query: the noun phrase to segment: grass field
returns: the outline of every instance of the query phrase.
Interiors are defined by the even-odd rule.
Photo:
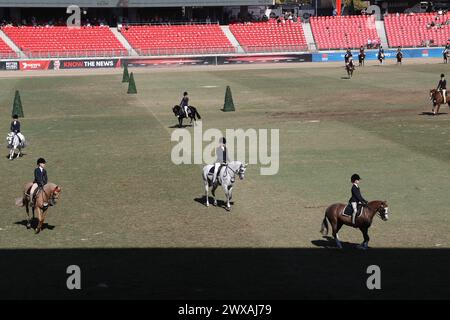
[[[388,223],[376,218],[370,231],[372,247],[423,248],[450,247],[449,219],[450,197],[450,115],[444,106],[439,118],[421,114],[430,110],[428,93],[448,67],[441,64],[386,66],[369,66],[357,70],[353,80],[342,79],[345,70],[334,65],[319,68],[311,65],[303,67],[240,70],[186,69],[153,72],[149,70],[135,74],[139,94],[134,96],[127,95],[120,74],[41,77],[0,79],[0,132],[7,134],[14,90],[20,89],[26,117],[22,121],[23,131],[30,143],[22,158],[12,161],[6,160],[7,150],[3,139],[0,166],[2,174],[0,214],[0,248],[99,248],[163,247],[316,247],[312,241],[320,239],[319,230],[325,207],[331,203],[348,201],[350,187],[349,176],[356,171],[363,177],[362,190],[366,198],[388,200],[391,212]],[[183,90],[189,91],[191,102],[202,114],[204,128],[274,128],[280,130],[280,172],[273,176],[260,176],[258,166],[249,166],[245,181],[237,181],[234,192],[234,205],[231,214],[220,208],[207,208],[197,200],[203,197],[200,165],[175,166],[170,159],[172,126],[177,124],[170,107],[179,102]],[[50,210],[47,222],[51,227],[37,236],[18,222],[25,218],[25,210],[14,207],[14,199],[20,196],[23,184],[31,180],[36,158],[46,157],[49,179],[63,187],[60,203]],[[226,84],[231,86],[237,113],[221,113]],[[362,239],[359,231],[346,227],[340,233],[342,240],[359,243]],[[224,199],[223,193],[218,191],[219,199]]]

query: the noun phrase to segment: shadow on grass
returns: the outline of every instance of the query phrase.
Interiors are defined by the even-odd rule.
[[[441,112],[437,113],[439,114],[435,114],[431,112],[423,112],[418,115],[428,116],[432,116],[445,115],[449,113]]]
[[[25,228],[30,229],[30,228],[28,228],[28,221],[26,220],[22,220],[14,223],[15,225],[24,226]],[[47,230],[54,230],[55,226],[47,224],[49,223],[44,223],[43,226],[42,231],[40,232]],[[38,222],[38,218],[32,218],[31,220],[31,229],[34,229],[37,227],[39,220]]]
[[[329,236],[324,236],[323,239],[319,240],[312,240],[311,243],[317,247],[331,249],[338,249],[336,245],[336,243],[333,237]],[[351,243],[349,242],[341,241],[342,247],[343,245],[343,250],[348,249],[356,249],[358,245],[358,244]]]
[[[182,125],[181,128],[193,127],[193,126],[192,124],[188,124],[186,125]],[[178,124],[176,125],[170,126],[167,128],[180,128]]]
[[[217,207],[224,208],[225,210],[226,206],[226,202],[224,200],[216,199],[217,201]],[[194,201],[201,204],[201,205],[205,206],[206,201],[204,196],[200,198],[194,198]],[[213,206],[213,199],[212,197],[208,197],[210,205],[211,206]],[[234,202],[232,201],[229,202],[231,203],[229,204],[234,205]]]
[[[17,153],[16,153],[13,155],[13,159],[21,158],[27,154],[22,152],[21,153],[19,157]],[[9,160],[9,154],[7,154],[5,158]]]

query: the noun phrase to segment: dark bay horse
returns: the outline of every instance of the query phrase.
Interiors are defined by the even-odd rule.
[[[38,214],[38,218],[39,222],[35,232],[37,234],[42,230],[49,206],[55,205],[58,199],[61,192],[61,188],[57,185],[53,183],[48,183],[37,193],[34,206],[32,208],[30,204],[31,201],[28,193],[33,183],[29,182],[24,187],[23,197],[18,199],[15,204],[20,207],[25,206],[27,214],[27,229],[31,228],[31,219],[29,213],[29,208],[31,207],[32,210],[32,218],[34,218],[36,211]]]
[[[328,234],[328,223],[331,224],[333,236],[336,242],[337,247],[341,249],[342,245],[337,234],[343,225],[353,226],[360,229],[363,235],[364,241],[358,248],[367,249],[369,240],[368,229],[370,228],[373,219],[376,214],[384,221],[388,221],[388,205],[386,201],[377,200],[369,202],[367,206],[363,208],[363,210],[360,215],[355,219],[355,225],[352,224],[352,218],[343,214],[344,210],[347,205],[339,203],[333,204],[326,209],[325,214],[320,231],[324,236]]]
[[[360,66],[364,66],[365,62],[365,58],[366,54],[365,53],[361,53],[358,55],[359,65]]]
[[[353,60],[350,60],[346,65],[346,69],[349,79],[352,78],[353,72],[355,70],[355,66],[353,62]]]
[[[178,118],[179,126],[181,128],[183,124],[183,119],[187,117],[182,107],[178,105],[175,105],[172,110],[175,116]],[[191,125],[193,120],[195,125],[197,118],[201,120],[201,117],[197,110],[194,106],[188,106],[189,113],[189,117],[191,121]]]
[[[444,104],[443,96],[441,91],[436,89],[431,89],[430,92],[430,100],[432,101],[433,105],[432,112],[434,115],[439,114],[440,106],[442,104]],[[447,98],[446,100],[449,107],[450,107],[450,102],[448,94],[447,93]],[[435,109],[436,107],[436,111]]]

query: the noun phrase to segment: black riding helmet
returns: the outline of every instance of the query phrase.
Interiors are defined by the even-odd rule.
[[[361,177],[357,174],[353,174],[351,177],[351,182],[353,183],[357,180],[361,180]]]
[[[18,119],[18,115],[16,114],[14,114],[12,118],[14,119]]]
[[[46,162],[47,161],[43,158],[39,158],[37,161],[37,165],[41,164],[41,163],[45,164]]]
[[[220,143],[225,144],[226,144],[226,139],[227,138],[223,137],[221,138],[220,139]]]
[[[188,95],[188,92],[184,92],[183,95],[186,96]]]
[[[443,74],[442,73],[440,77],[443,78],[446,76]]]

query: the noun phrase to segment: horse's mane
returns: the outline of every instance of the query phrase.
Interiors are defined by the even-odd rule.
[[[383,203],[386,203],[386,201],[378,200],[372,200],[374,201],[369,201],[368,205],[371,209],[376,210],[375,206],[378,207]]]

